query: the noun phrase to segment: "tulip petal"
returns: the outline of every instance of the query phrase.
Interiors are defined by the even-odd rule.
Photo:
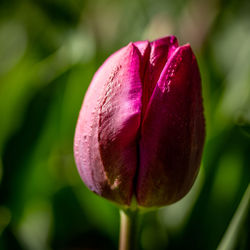
[[[172,36],[168,36],[154,41],[150,43],[150,49],[151,47],[150,54],[148,60],[147,68],[145,70],[143,78],[143,82],[142,111],[142,117],[143,117],[148,103],[162,71],[165,65],[169,58],[176,49],[178,47],[178,43],[176,37]]]
[[[200,76],[196,61],[189,44],[176,49],[168,60],[154,89],[153,93],[147,106],[141,128],[140,151],[140,165],[137,180],[136,195],[139,205],[144,207],[168,205],[182,198],[190,189],[198,172],[205,137]]]
[[[133,183],[138,163],[137,155],[138,146],[137,141],[141,118],[141,106],[142,86],[140,72],[141,54],[131,42],[128,46],[120,50],[107,59],[103,65],[94,76],[85,98],[79,117],[76,130],[75,139],[74,150],[76,162],[80,175],[86,185],[94,192],[106,198],[121,204],[128,204],[129,206],[133,192]]]
[[[141,62],[140,73],[142,82],[143,84],[144,74],[145,76],[146,67],[147,67],[150,54],[150,45],[149,41],[138,41],[133,43],[138,50],[139,50],[141,57]]]

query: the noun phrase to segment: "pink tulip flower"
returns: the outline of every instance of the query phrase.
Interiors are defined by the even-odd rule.
[[[88,188],[99,195],[124,206],[130,206],[133,196],[140,207],[157,207],[171,204],[185,196],[191,188],[196,178],[200,166],[205,134],[200,74],[195,57],[189,45],[179,46],[177,40],[173,35],[152,42],[142,41],[129,44],[109,57],[95,74],[84,99],[78,120],[75,134],[74,147],[75,160],[80,176]]]

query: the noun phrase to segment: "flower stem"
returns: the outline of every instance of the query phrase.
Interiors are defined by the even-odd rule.
[[[134,250],[136,249],[137,233],[138,225],[137,221],[138,222],[137,218],[138,212],[137,210],[133,211],[129,210],[123,211],[125,210],[120,210],[120,235],[119,250]]]

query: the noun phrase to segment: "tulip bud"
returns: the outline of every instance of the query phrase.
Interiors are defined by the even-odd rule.
[[[167,205],[175,202],[182,198],[191,188],[199,170],[205,135],[200,75],[195,57],[189,45],[179,46],[177,40],[173,35],[152,42],[142,41],[132,43],[116,52],[108,58],[95,74],[87,92],[80,112],[75,133],[74,150],[76,164],[80,175],[83,181],[89,189],[103,197],[120,204],[129,206],[133,195],[140,207],[154,207]]]

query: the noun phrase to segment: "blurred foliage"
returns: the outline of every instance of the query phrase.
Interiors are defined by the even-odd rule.
[[[0,5],[0,197],[0,249],[26,249],[34,250],[67,249],[116,249],[118,243],[119,227],[119,210],[112,204],[88,191],[80,179],[74,163],[72,148],[75,125],[84,95],[94,73],[108,55],[131,41],[146,39],[150,40],[170,34],[176,35],[181,44],[190,43],[197,57],[202,77],[207,134],[202,167],[198,178],[191,192],[181,201],[173,205],[144,215],[140,238],[140,248],[145,250],[162,249],[200,249],[207,250],[216,249],[225,232],[250,180],[250,14],[250,0],[214,0],[210,1],[196,0],[157,0],[120,1],[110,0],[97,1],[85,0],[1,0]],[[237,249],[250,249],[249,212],[237,240]]]

